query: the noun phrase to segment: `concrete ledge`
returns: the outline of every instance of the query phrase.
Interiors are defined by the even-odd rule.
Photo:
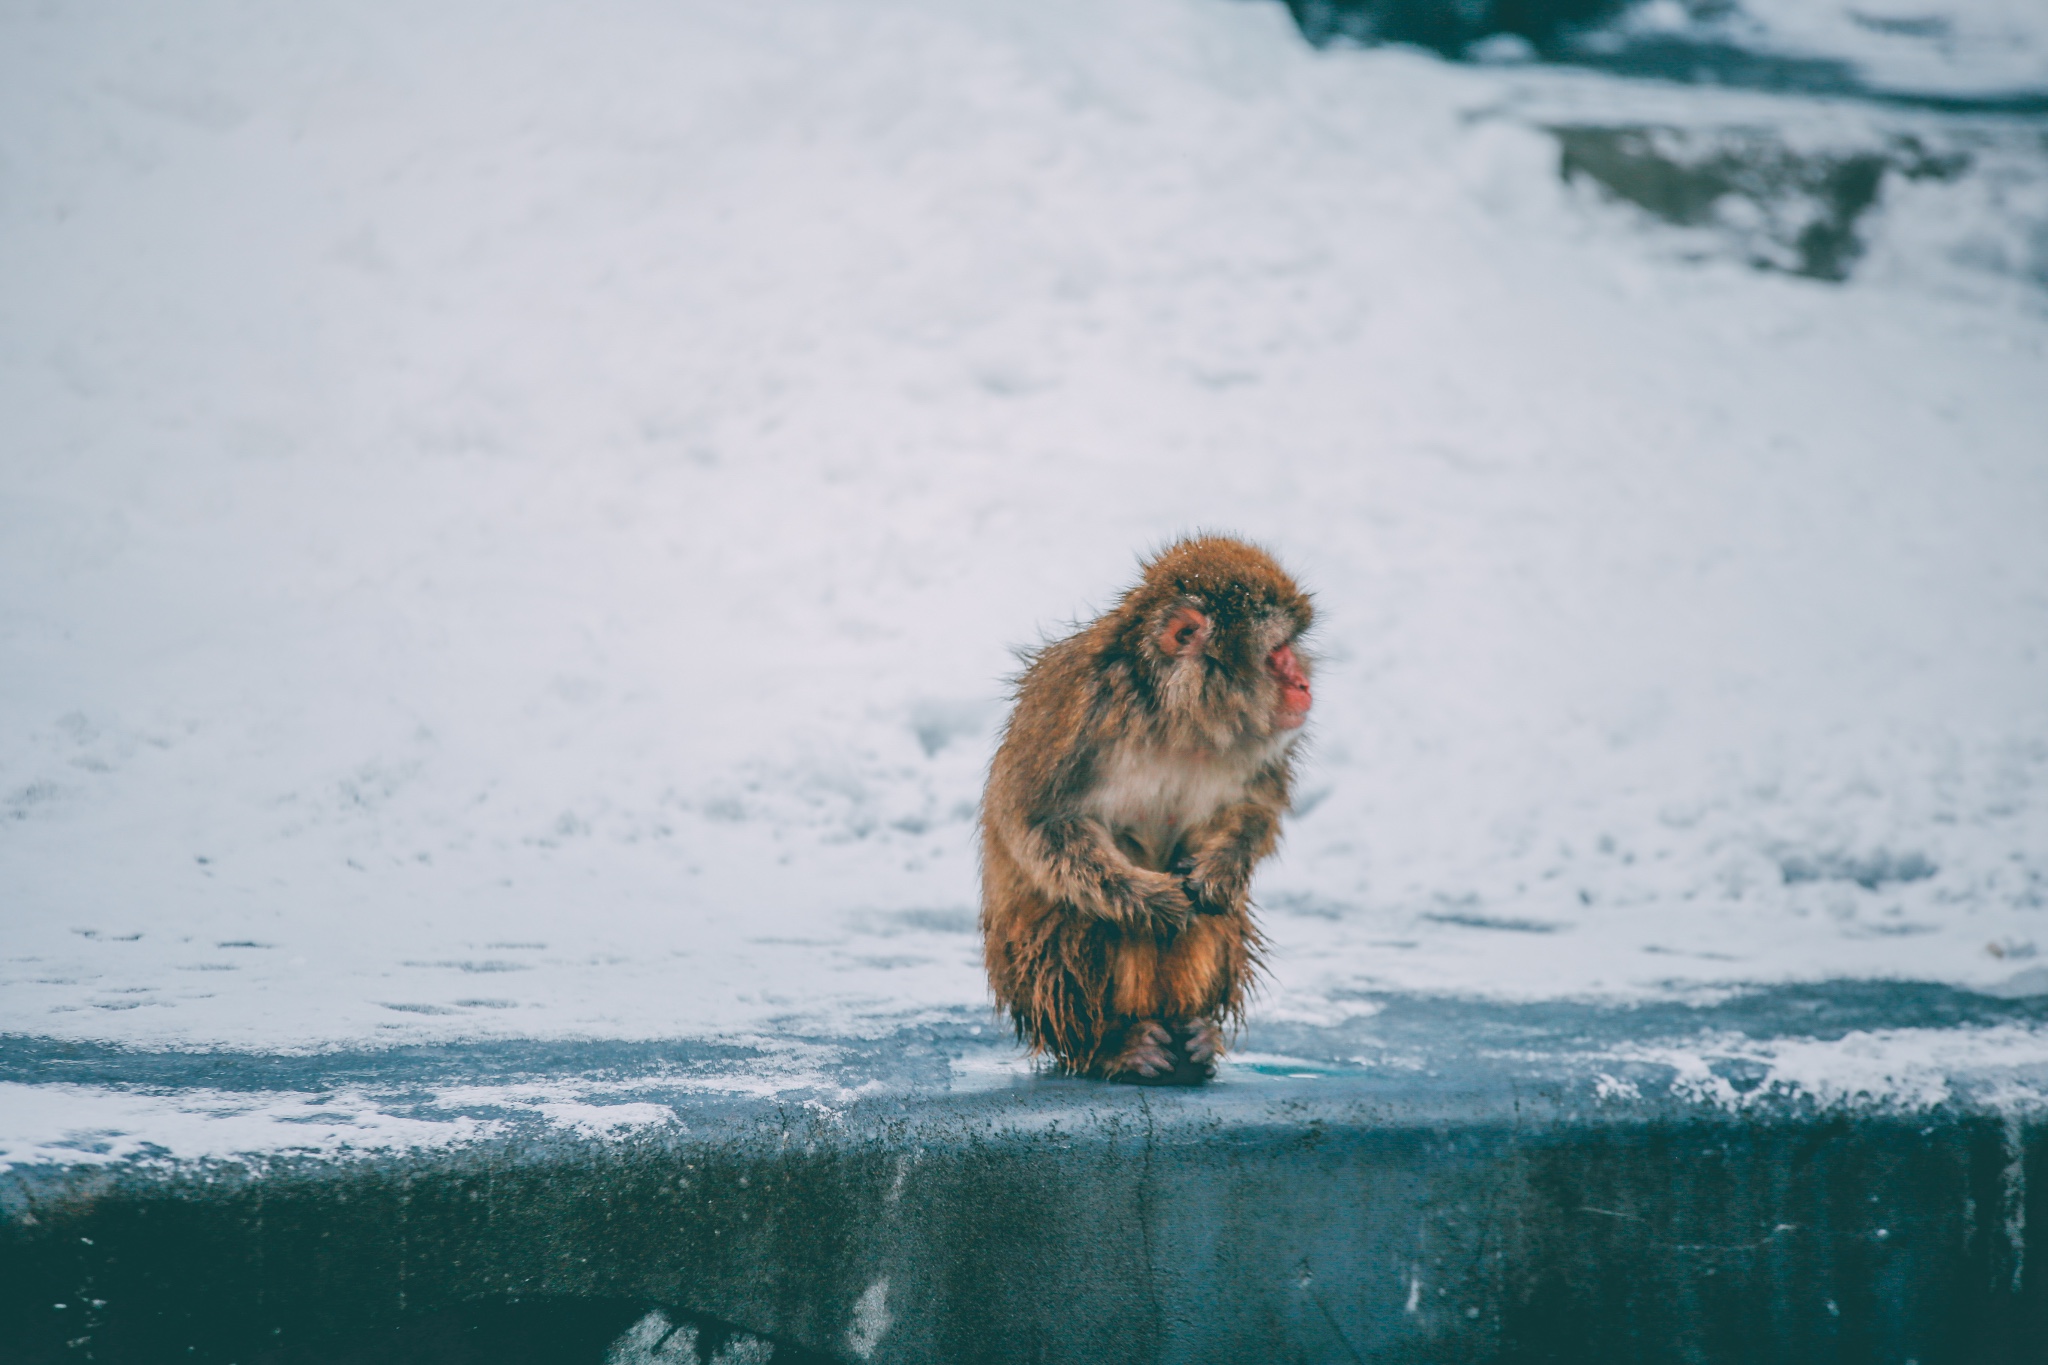
[[[691,1087],[746,1058],[604,1044],[529,1045],[521,1075],[539,1058],[617,1078],[633,1055],[647,1068],[636,1097],[665,1093],[676,1122],[609,1137],[516,1122],[484,1141],[411,1153],[17,1168],[0,1187],[0,1361],[662,1360],[723,1359],[930,1361],[2034,1361],[2048,1334],[2048,1121],[1974,1098],[1968,1077],[1938,1106],[1823,1105],[1758,1076],[1735,1111],[1638,1062],[1631,1080],[1614,1075],[1617,1030],[1648,1038],[1706,1017],[1735,1037],[1790,1036],[1767,1025],[1804,1016],[1807,1038],[1846,1037],[1864,1013],[1943,1018],[1958,1030],[2040,1019],[2043,1000],[1995,1001],[1931,987],[1844,986],[1757,993],[1715,1006],[1626,1011],[1400,999],[1345,1027],[1294,1031],[1290,1042],[1385,1050],[1370,1066],[1296,1057],[1239,1067],[1203,1091],[1140,1090],[1029,1076],[982,1089],[941,1088],[929,1072],[998,1051],[966,1027],[926,1026],[848,1050],[866,1089],[746,1098]],[[363,1065],[359,1058],[213,1058],[200,1054],[54,1056],[64,1045],[13,1040],[8,1074],[153,1072],[244,1067],[251,1078]],[[384,1055],[387,1081],[422,1097],[433,1056]],[[1433,1053],[1402,1053],[1412,1030],[1438,1039]],[[519,1050],[478,1048],[472,1075]]]

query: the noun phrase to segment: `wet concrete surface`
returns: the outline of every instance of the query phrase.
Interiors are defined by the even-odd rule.
[[[869,1040],[799,1040],[812,1072],[746,1088],[787,1059],[776,1044],[521,1042],[284,1056],[136,1051],[18,1037],[0,1045],[0,1080],[174,1094],[180,1087],[249,1093],[343,1087],[391,1112],[499,1118],[484,1138],[404,1153],[325,1153],[16,1167],[0,1183],[0,1361],[690,1361],[2029,1361],[2048,1339],[2048,1116],[2013,1101],[2015,1075],[1957,1068],[1943,1103],[1823,1102],[1778,1077],[1752,1045],[1824,1043],[1906,1028],[1965,1033],[2048,1024],[2048,996],[2000,998],[1912,983],[1830,983],[1628,1007],[1362,997],[1351,1020],[1258,1029],[1217,1084],[1183,1091],[1118,1087],[1020,1072],[1007,1042],[975,1020],[924,1022]],[[611,1101],[660,1106],[669,1121],[598,1133],[492,1107],[491,1084],[600,1084]],[[1716,1103],[1657,1055],[1680,1039],[1729,1085]]]

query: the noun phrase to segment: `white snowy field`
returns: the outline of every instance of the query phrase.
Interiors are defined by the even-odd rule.
[[[1972,269],[1956,190],[1895,184],[1866,225],[1872,250],[1845,286],[1750,270],[1559,177],[1557,145],[1521,110],[1618,108],[1634,97],[1605,77],[1454,66],[1400,51],[1311,51],[1278,5],[1231,0],[609,0],[571,5],[122,3],[0,6],[0,1032],[169,1046],[259,1048],[494,1036],[654,1037],[868,1032],[981,1007],[971,817],[1015,647],[1111,602],[1144,550],[1197,526],[1263,540],[1318,594],[1321,668],[1302,808],[1257,889],[1274,949],[1266,1017],[1336,1019],[1369,990],[1630,998],[1759,982],[1874,975],[2048,993],[2048,293],[2021,273]],[[1880,114],[1699,90],[1656,95],[1727,121],[1868,123]]]

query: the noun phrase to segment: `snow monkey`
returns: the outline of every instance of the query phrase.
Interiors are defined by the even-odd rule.
[[[986,965],[998,1004],[1010,1014],[1020,1038],[1074,1073],[1152,1084],[1205,1080],[1224,1047],[1223,1025],[1239,1021],[1262,944],[1247,901],[1252,870],[1273,851],[1290,797],[1293,750],[1311,706],[1310,662],[1298,643],[1313,619],[1310,599],[1265,551],[1238,539],[1202,535],[1174,543],[1144,565],[1142,577],[1107,614],[1027,656],[981,806],[982,927]]]

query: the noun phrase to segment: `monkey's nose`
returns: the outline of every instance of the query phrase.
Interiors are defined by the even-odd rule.
[[[1282,728],[1293,728],[1303,722],[1312,705],[1312,696],[1307,677],[1290,645],[1280,645],[1269,655],[1268,666],[1280,683],[1280,699],[1278,721]]]

